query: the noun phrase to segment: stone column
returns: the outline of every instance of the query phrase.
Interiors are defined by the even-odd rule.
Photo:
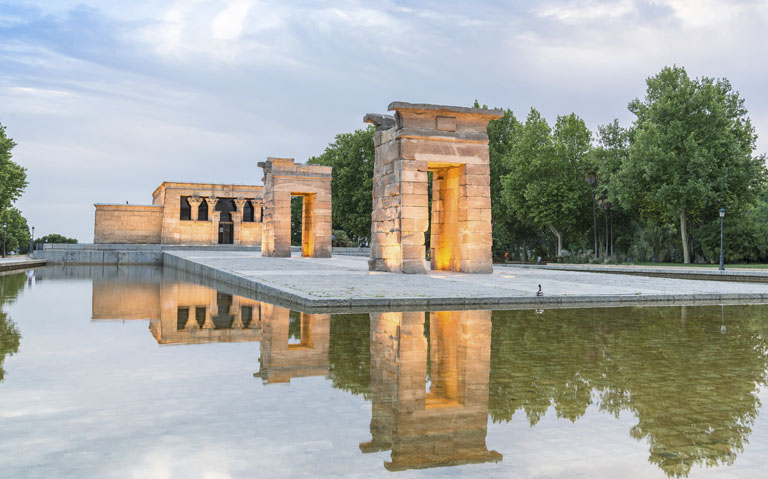
[[[202,198],[196,197],[189,197],[188,202],[190,206],[190,218],[193,222],[198,220],[199,206],[202,202]]]
[[[211,218],[212,226],[211,230],[212,232],[211,244],[218,244],[218,240],[220,221],[221,211],[210,211],[213,209],[209,208],[209,217]]]
[[[260,200],[252,199],[254,200],[249,200],[253,208],[254,212],[254,222],[261,222],[262,220],[262,201]]]
[[[230,213],[233,223],[233,244],[240,244],[240,239],[242,220],[242,211],[233,211]]]
[[[471,273],[492,273],[493,269],[491,250],[492,246],[492,227],[490,185],[490,168],[488,163],[468,164],[462,167],[459,178],[458,193],[458,236],[461,240],[459,248],[459,267],[451,270]],[[487,150],[483,155],[488,155]]]

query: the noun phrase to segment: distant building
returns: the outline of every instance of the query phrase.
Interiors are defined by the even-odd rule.
[[[220,244],[231,244],[251,246],[260,246],[262,237],[262,186],[164,182],[154,191],[152,205],[107,204],[95,203],[94,243],[149,244],[201,245]]]

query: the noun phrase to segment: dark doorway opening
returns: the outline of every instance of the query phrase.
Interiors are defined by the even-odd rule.
[[[234,236],[234,228],[231,213],[237,209],[233,198],[221,198],[216,202],[215,211],[221,212],[220,217],[218,241],[219,244],[233,244]]]
[[[218,244],[233,244],[233,223],[219,223],[219,229]]]

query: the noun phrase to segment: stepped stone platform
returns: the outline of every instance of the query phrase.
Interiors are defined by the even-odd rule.
[[[737,302],[768,303],[768,284],[631,276],[618,274],[566,271],[505,266],[495,266],[492,274],[472,274],[436,271],[421,275],[368,271],[366,257],[303,258],[295,254],[290,258],[262,258],[258,252],[180,250],[163,252],[164,266],[232,285],[244,292],[258,295],[266,300],[273,298],[281,304],[314,309],[399,310],[476,309],[531,307],[568,307],[627,304],[716,304]],[[535,295],[540,283],[544,294],[541,298]]]

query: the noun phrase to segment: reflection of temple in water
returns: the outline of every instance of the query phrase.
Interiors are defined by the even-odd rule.
[[[294,377],[327,376],[329,369],[329,360],[330,314],[312,314],[293,312],[286,308],[262,302],[262,324],[263,336],[260,349],[260,370],[254,376],[261,377],[265,384],[288,382]]]
[[[261,303],[244,297],[220,292],[208,287],[189,283],[137,282],[120,283],[118,288],[115,282],[93,282],[92,319],[146,319],[150,321],[149,329],[159,344],[184,344],[218,342],[259,341],[261,337],[260,324]]]
[[[371,313],[371,393],[372,401],[371,440],[359,446],[364,453],[391,450],[391,462],[385,463],[387,470],[400,470],[497,461],[502,459],[502,454],[488,450],[485,442],[487,430],[491,333],[491,311],[430,312],[428,322],[424,313]]]
[[[629,432],[630,437],[648,442],[649,460],[669,476],[687,476],[692,468],[732,464],[748,442],[760,405],[759,390],[768,382],[768,348],[764,306],[677,308],[609,308],[547,311],[543,316],[528,310],[512,311],[401,312],[343,315],[302,313],[195,284],[170,272],[99,269],[93,277],[93,319],[148,319],[153,336],[161,345],[238,341],[260,341],[260,370],[255,374],[264,384],[287,383],[293,378],[316,376],[328,378],[333,386],[371,399],[370,440],[359,445],[362,452],[392,451],[386,469],[399,470],[501,461],[502,455],[486,447],[487,422],[505,423],[521,412],[533,427],[552,408],[558,417],[574,422],[587,414],[590,404],[613,416],[628,412],[638,421]]]

